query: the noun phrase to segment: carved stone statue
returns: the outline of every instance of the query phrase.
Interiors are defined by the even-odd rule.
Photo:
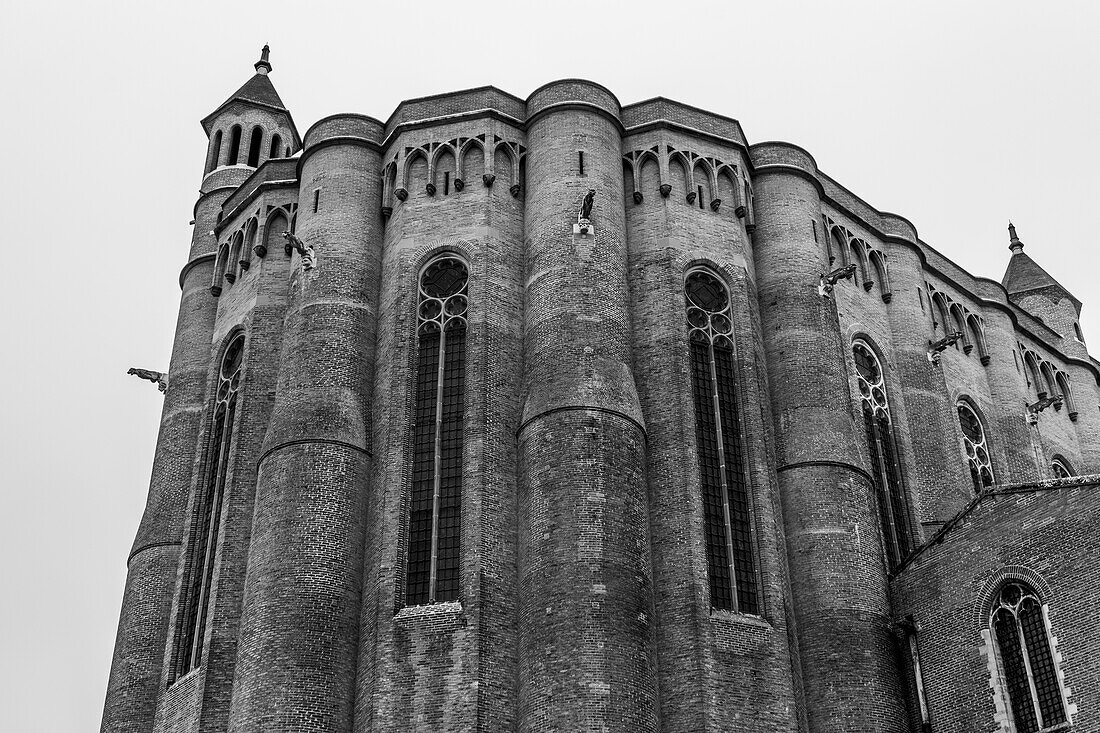
[[[142,379],[156,383],[160,392],[165,393],[168,385],[168,374],[156,371],[137,368],[130,368],[126,374],[137,376]]]
[[[307,245],[294,234],[285,230],[282,234],[288,241],[291,247],[301,256],[303,265],[303,270],[307,271],[311,270],[315,267],[316,259],[315,251],[312,247]]]
[[[588,220],[590,217],[596,191],[590,188],[582,202],[581,212],[579,218],[581,220]]]

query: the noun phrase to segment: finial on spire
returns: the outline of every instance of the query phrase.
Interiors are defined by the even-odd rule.
[[[1010,242],[1009,249],[1014,253],[1022,252],[1024,245],[1022,241],[1018,238],[1014,225],[1009,220],[1008,229],[1010,236]]]
[[[273,69],[269,61],[269,54],[270,50],[268,45],[266,43],[262,49],[260,60],[254,64],[257,73],[262,74],[267,74]]]

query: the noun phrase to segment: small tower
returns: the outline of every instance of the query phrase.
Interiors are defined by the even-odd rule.
[[[272,67],[269,60],[270,48],[266,45],[262,48],[260,60],[253,64],[257,73],[201,122],[210,140],[204,175],[222,167],[233,166],[245,166],[256,168],[269,159],[290,157],[301,148],[301,141],[293,121],[269,77]]]
[[[1070,347],[1079,344],[1083,353],[1084,338],[1078,321],[1082,303],[1029,256],[1024,251],[1024,244],[1019,238],[1013,224],[1009,222],[1008,227],[1012,256],[1002,281],[1011,301],[1063,336]]]

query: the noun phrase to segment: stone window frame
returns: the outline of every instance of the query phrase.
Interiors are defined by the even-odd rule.
[[[1062,455],[1056,453],[1051,460],[1051,467],[1052,477],[1058,479],[1074,477],[1076,474],[1071,465]],[[1061,468],[1061,474],[1058,472]]]
[[[210,386],[211,397],[200,478],[192,504],[188,530],[187,561],[177,598],[177,614],[172,652],[172,663],[168,680],[169,686],[203,665],[206,630],[209,626],[217,559],[220,550],[222,525],[226,509],[226,498],[231,480],[238,422],[242,413],[238,405],[244,379],[249,344],[244,328],[235,328],[223,340]],[[208,513],[208,517],[202,518],[203,535],[202,556],[197,555],[200,516]],[[235,367],[227,374],[227,361]],[[230,356],[235,346],[236,353]]]
[[[912,552],[916,538],[912,528],[912,510],[902,471],[900,449],[894,433],[894,424],[890,408],[883,357],[873,340],[861,332],[852,337],[849,351],[855,367],[853,371],[861,408],[870,410],[872,419],[884,417],[887,422],[887,436],[890,442],[889,448],[893,455],[893,466],[871,467],[876,483],[885,482],[884,486],[878,487],[880,494],[875,497],[879,504],[883,548],[888,567],[891,571]],[[878,377],[873,383],[863,374],[856,359],[856,349],[862,349],[870,355],[877,369]],[[884,460],[876,446],[872,446],[868,440],[867,448],[873,461],[877,454]],[[886,535],[888,527],[895,527],[890,537]]]
[[[765,618],[765,608],[756,523],[755,498],[749,468],[749,457],[744,438],[744,403],[741,385],[735,376],[731,386],[732,404],[739,427],[735,442],[739,458],[740,469],[736,475],[743,486],[747,520],[749,567],[740,569],[736,561],[737,552],[730,551],[733,529],[729,519],[729,479],[722,483],[724,530],[729,554],[731,603],[729,607],[717,606],[710,600],[711,612],[729,613],[752,618]],[[686,334],[685,353],[691,371],[691,344],[694,337],[712,344],[724,338],[732,358],[736,356],[736,335],[734,331],[732,288],[721,270],[708,260],[694,261],[685,269],[683,277]],[[689,299],[687,289],[689,279],[698,272],[706,275],[718,282],[726,297],[724,307],[714,311],[701,308]],[[753,585],[752,594],[755,608],[747,611],[738,596],[738,576],[741,580],[750,579]],[[706,323],[692,323],[691,309],[699,310],[706,319]],[[693,422],[698,430],[695,389],[691,385]],[[707,560],[707,596],[712,599],[710,564]],[[724,318],[726,326],[716,329],[713,324]],[[704,549],[708,541],[704,532]],[[724,441],[721,441],[723,454],[725,450]],[[696,438],[697,455],[700,449]],[[704,498],[704,523],[706,515]]]
[[[1043,577],[1029,567],[1018,565],[1004,567],[986,581],[979,595],[979,601],[975,606],[974,625],[978,628],[981,641],[978,650],[985,662],[989,677],[988,685],[993,698],[996,733],[1018,733],[1013,721],[1000,651],[992,630],[992,616],[1002,589],[1010,583],[1028,586],[1039,601],[1044,628],[1054,663],[1054,667],[1067,721],[1051,727],[1039,729],[1040,733],[1071,730],[1078,708],[1073,699],[1073,691],[1065,682],[1065,662],[1059,648],[1059,638],[1054,634],[1050,620],[1051,611],[1048,600],[1051,595],[1050,586]]]
[[[981,493],[996,484],[996,474],[993,468],[990,438],[980,411],[968,397],[959,397],[956,401],[956,409],[959,414],[965,409],[972,414],[980,430],[981,440],[977,441],[967,434],[963,426],[960,414],[958,418],[963,451],[974,485],[975,493]],[[985,480],[983,469],[988,472],[989,480]],[[980,487],[973,480],[976,475],[979,479]]]
[[[416,341],[412,353],[412,410],[410,428],[408,505],[404,513],[405,547],[405,565],[400,606],[404,608],[461,602],[462,528],[463,440],[466,391],[465,386],[465,373],[468,354],[465,333],[469,327],[471,266],[467,257],[450,249],[444,249],[432,253],[416,273]],[[445,387],[448,376],[447,351],[446,334],[455,323],[463,330],[462,357],[463,382],[456,398],[460,413],[457,445],[458,465],[458,506],[455,512],[457,523],[453,533],[458,545],[455,551],[456,576],[454,592],[440,594],[438,584],[440,516],[442,501],[442,422],[438,418],[446,400]],[[413,561],[416,466],[418,460],[416,414],[421,408],[418,392],[420,380],[421,336],[429,332],[441,334],[436,375],[432,382],[436,396],[433,402],[432,423],[432,516],[428,526],[430,545],[427,592],[412,594],[414,578],[410,568]],[[458,290],[442,297],[424,291],[424,277],[431,267],[448,260],[457,261],[465,271],[465,280]],[[452,306],[458,302],[461,309],[456,312]]]

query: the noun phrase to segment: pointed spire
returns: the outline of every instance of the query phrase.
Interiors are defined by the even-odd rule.
[[[269,61],[269,55],[270,51],[269,47],[266,43],[262,49],[260,60],[254,64],[257,73],[266,75],[273,69]]]
[[[1018,237],[1014,226],[1011,221],[1009,221],[1008,228],[1010,239],[1009,249],[1015,254],[1023,252],[1024,244]]]

